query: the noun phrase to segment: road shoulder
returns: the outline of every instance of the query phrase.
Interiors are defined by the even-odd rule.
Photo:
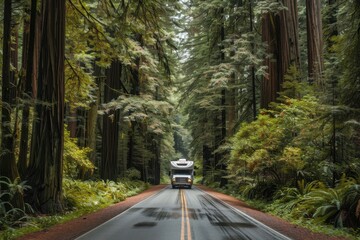
[[[225,194],[216,191],[210,188],[201,185],[197,185],[198,188],[206,192],[212,196],[230,205],[246,214],[251,217],[273,229],[286,236],[295,240],[346,240],[349,238],[340,237],[336,237],[318,233],[315,233],[307,229],[290,223],[278,217],[262,212],[251,207],[245,203],[235,198]]]
[[[138,203],[139,202],[146,199],[165,187],[168,185],[157,185],[151,187],[143,192],[137,195],[130,197],[123,201],[93,213],[87,214],[79,218],[71,220],[65,223],[59,224],[38,232],[31,233],[21,237],[17,240],[69,240],[74,239],[79,236],[87,232],[101,224],[107,221]]]

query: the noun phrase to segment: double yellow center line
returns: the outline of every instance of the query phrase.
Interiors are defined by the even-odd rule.
[[[181,207],[181,236],[180,240],[190,240],[192,239],[191,234],[190,220],[187,206],[187,202],[185,194],[183,190],[184,189],[180,189]]]

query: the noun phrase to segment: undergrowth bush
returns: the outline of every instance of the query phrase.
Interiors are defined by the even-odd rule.
[[[24,209],[17,208],[12,205],[12,200],[17,193],[21,194],[30,187],[24,182],[20,182],[16,180],[12,182],[9,178],[0,175],[0,230],[2,230],[16,226],[17,226],[27,219],[28,217]],[[29,205],[25,205],[28,211],[33,211]]]
[[[140,171],[135,168],[130,168],[126,170],[125,175],[126,178],[132,180],[139,180],[141,179],[141,175]]]
[[[283,188],[276,193],[277,200],[268,207],[267,210],[279,215],[295,219],[302,219],[305,221],[312,218],[315,222],[331,224],[337,227],[350,227],[355,229],[360,226],[360,186],[358,180],[351,178],[342,177],[340,181],[337,183],[336,187],[332,188],[319,181],[314,181],[304,185],[303,181],[299,183],[297,188]]]
[[[64,194],[64,198],[66,206],[71,210],[79,209],[84,208],[92,208],[102,206],[106,206],[112,203],[123,201],[127,197],[135,194],[145,189],[146,185],[139,181],[125,181],[119,182],[99,180],[100,181],[90,181],[92,180],[84,181],[74,180],[68,179],[64,179],[63,190]]]
[[[88,155],[92,150],[87,147],[80,147],[77,143],[77,138],[71,138],[69,131],[65,130],[64,133],[64,172],[66,176],[73,178],[79,177],[80,173],[88,172],[92,174],[95,168],[94,164],[89,160]]]
[[[244,182],[239,188],[239,192],[241,196],[251,200],[261,200],[268,201],[272,200],[277,188],[277,186],[274,182],[268,181],[267,182],[263,181],[247,181],[249,182]]]

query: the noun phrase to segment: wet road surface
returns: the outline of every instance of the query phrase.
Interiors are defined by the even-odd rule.
[[[79,240],[141,240],[247,240],[288,240],[290,239],[271,229],[221,201],[194,187],[191,189],[174,189],[168,187],[134,206],[126,211],[76,239]]]

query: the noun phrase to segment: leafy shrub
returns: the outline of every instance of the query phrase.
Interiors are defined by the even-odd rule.
[[[140,171],[134,168],[129,168],[131,169],[127,169],[125,173],[125,177],[128,179],[133,180],[139,180],[141,179],[141,175]]]
[[[107,181],[102,180],[98,181],[82,181],[76,180],[64,179],[63,189],[65,202],[67,207],[71,210],[80,209],[88,209],[97,208],[102,206],[106,206],[110,204],[124,200],[128,196],[133,195],[137,193],[146,188],[145,184],[141,182],[136,182],[125,181],[121,182]]]
[[[63,182],[63,190],[65,206],[67,207],[66,215],[41,216],[34,218],[30,218],[31,221],[28,221],[25,226],[20,229],[19,228],[13,229],[9,229],[10,224],[1,227],[0,230],[6,227],[7,229],[3,231],[0,231],[0,239],[14,239],[24,234],[50,227],[50,226],[67,221],[71,219],[79,217],[85,214],[125,199],[126,197],[134,195],[147,188],[148,185],[139,181],[124,181],[120,182],[108,181],[87,181],[73,180],[65,178]],[[0,214],[0,221],[1,225],[5,219]],[[0,200],[0,208],[4,205],[4,201]],[[22,220],[18,218],[18,222]],[[18,210],[9,212],[12,213]],[[24,212],[19,210],[21,213]]]
[[[86,147],[84,148],[79,147],[77,143],[77,139],[75,138],[70,138],[70,134],[69,131],[65,130],[64,133],[64,173],[68,176],[74,178],[79,176],[79,172],[90,172],[92,173],[95,167],[93,163],[89,160],[88,156],[89,154],[92,150],[91,149]]]
[[[29,188],[24,182],[20,182],[16,179],[13,183],[8,177],[0,176],[0,184],[3,188],[0,188],[0,230],[20,224],[23,221],[29,217],[25,212],[25,209],[15,208],[11,202],[15,195],[15,194],[20,193],[22,194],[25,190]],[[30,206],[26,205],[30,211],[32,210]]]
[[[239,188],[241,196],[242,196],[248,199],[255,199],[256,195],[255,189],[256,187],[256,183],[252,181],[244,184]]]
[[[290,214],[295,218],[315,219],[317,222],[330,223],[337,227],[358,227],[360,218],[359,210],[360,192],[360,185],[352,178],[348,178],[342,177],[335,188],[331,188],[318,181],[314,181],[304,186],[300,181],[298,188],[285,188],[277,192],[277,200],[275,201],[272,210],[276,208],[275,206],[281,206],[287,211],[282,214]]]
[[[249,123],[244,123],[239,130],[231,140],[232,146],[228,163],[228,169],[231,175],[235,177],[243,176],[275,182],[279,186],[289,186],[293,185],[298,177],[299,172],[303,173],[303,178],[310,182],[314,180],[320,180],[329,183],[332,179],[332,171],[327,171],[334,168],[333,164],[329,162],[329,149],[324,146],[324,142],[331,140],[332,128],[329,123],[332,123],[325,116],[328,112],[326,107],[320,104],[317,98],[309,95],[299,99],[292,99],[285,96],[282,97],[282,102],[274,104],[272,110],[263,110],[256,121]]]
[[[267,201],[272,200],[275,193],[278,187],[275,182],[269,181],[257,181],[253,179],[249,178],[241,178],[239,177],[234,180],[235,179],[230,179],[230,184],[228,184],[229,191],[227,191],[231,194],[239,195],[243,197],[244,198],[251,200],[263,200]]]

